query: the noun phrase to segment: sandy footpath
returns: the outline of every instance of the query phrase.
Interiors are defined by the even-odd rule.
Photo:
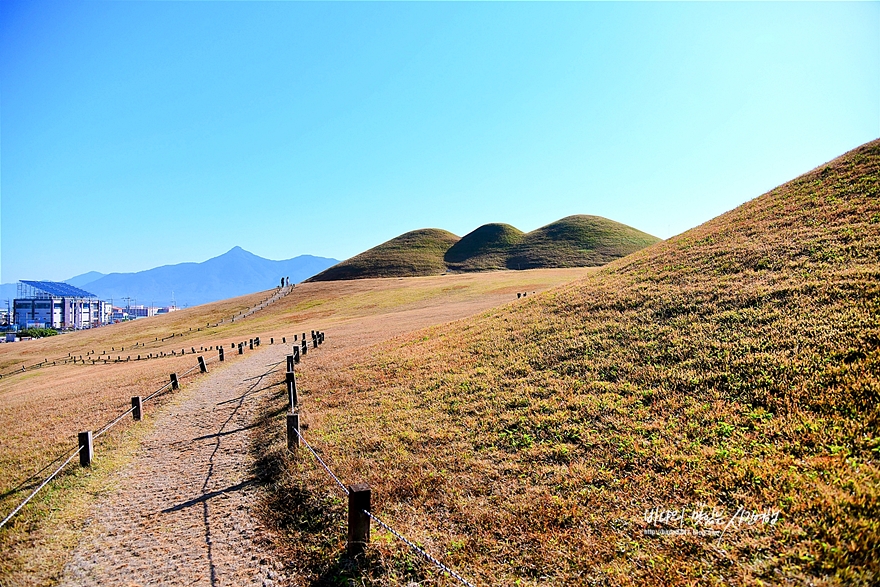
[[[151,432],[142,442],[133,461],[118,474],[118,489],[97,504],[81,539],[63,573],[61,585],[284,585],[287,579],[280,574],[281,565],[268,551],[268,540],[252,512],[260,482],[254,476],[248,431],[258,416],[259,399],[265,394],[278,393],[284,385],[278,385],[284,364],[272,368],[271,364],[284,359],[288,345],[264,346],[202,380],[181,388],[177,400],[162,409]]]

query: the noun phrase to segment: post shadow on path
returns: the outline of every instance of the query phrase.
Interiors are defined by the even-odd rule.
[[[287,408],[280,408],[275,411],[263,417],[258,421],[250,425],[231,430],[205,435],[194,438],[189,442],[195,442],[203,440],[208,440],[214,438],[231,435],[258,428],[263,425],[269,420],[277,416],[287,412]]]
[[[234,407],[216,432],[201,438],[214,440],[214,446],[208,461],[207,472],[199,495],[182,503],[163,510],[162,513],[168,514],[184,510],[198,505],[202,505],[202,519],[204,527],[204,536],[211,586],[216,587],[218,578],[214,555],[214,538],[211,520],[210,504],[212,499],[267,483],[269,478],[260,467],[254,467],[247,479],[239,483],[217,490],[208,490],[215,474],[216,458],[221,450],[223,440],[233,434],[255,428],[270,415],[260,418],[258,422],[232,430],[226,430],[239,413],[247,400],[255,397],[256,390],[275,369],[271,369],[255,377],[248,378],[241,383],[252,381],[245,392],[233,401]],[[262,390],[271,389],[273,385],[268,385]]]

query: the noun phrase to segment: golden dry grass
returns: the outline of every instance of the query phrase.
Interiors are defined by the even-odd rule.
[[[41,471],[46,464],[76,448],[76,433],[82,430],[96,430],[129,407],[131,395],[146,395],[167,382],[169,372],[182,373],[196,364],[196,357],[179,351],[226,345],[227,361],[237,360],[229,344],[259,336],[264,345],[314,329],[328,330],[328,342],[320,352],[366,345],[428,325],[466,316],[515,299],[517,291],[540,291],[585,275],[588,269],[497,273],[482,275],[328,282],[299,285],[286,297],[254,315],[210,329],[205,326],[253,307],[274,293],[265,292],[191,308],[163,316],[37,340],[0,345],[0,372],[14,371],[50,359],[107,352],[113,356],[132,357],[130,362],[46,366],[0,378],[0,510],[5,517],[51,469]],[[96,466],[86,475],[73,464],[0,531],[0,544],[7,555],[0,564],[0,583],[14,580],[15,584],[48,584],[56,577],[91,501],[88,496],[123,459],[115,461],[150,423],[132,427],[127,419],[96,443]],[[178,355],[136,362],[135,356],[173,352]],[[199,354],[212,358],[218,354],[213,349]],[[160,403],[174,397],[161,395]],[[148,415],[156,406],[147,405]],[[221,368],[216,362],[209,369]]]
[[[689,232],[614,263],[578,282],[477,317],[407,335],[376,347],[306,364],[301,379],[306,434],[344,481],[371,483],[375,512],[480,585],[877,584],[880,580],[880,433],[880,142],[875,141]],[[345,508],[324,472],[309,458],[286,460],[277,422],[264,431],[266,459],[283,468],[267,504],[306,585],[454,585],[380,530],[364,561],[354,566],[342,556]],[[661,523],[645,517],[652,511],[685,511],[684,522]],[[767,518],[740,518],[720,533],[740,508]],[[719,522],[695,515],[703,503]],[[650,531],[680,529],[680,534],[656,535]]]

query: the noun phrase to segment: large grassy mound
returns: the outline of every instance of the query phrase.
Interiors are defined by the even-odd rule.
[[[382,277],[400,277],[438,275],[448,270],[453,272],[504,269],[527,269],[599,266],[632,253],[661,240],[628,226],[597,216],[576,215],[570,216],[526,234],[507,224],[494,223],[481,226],[461,239],[451,233],[438,229],[425,229],[409,232],[338,264],[306,281],[324,281]]]
[[[511,250],[506,263],[509,269],[527,269],[545,267],[600,266],[658,242],[658,238],[623,224],[597,216],[575,215],[564,218],[526,234],[518,245]]]
[[[436,275],[444,273],[447,269],[443,259],[445,252],[458,241],[459,237],[447,231],[439,229],[420,229],[403,234],[338,264],[307,280],[311,282],[382,277],[402,277]]]
[[[524,233],[511,225],[505,224],[494,223],[481,226],[463,237],[446,252],[444,259],[450,270],[459,271],[474,271],[507,268],[507,260],[513,248],[522,241]]]
[[[880,584],[880,464],[880,142],[875,140],[691,231],[622,259],[572,285],[514,303],[481,317],[414,334],[329,372],[308,374],[310,439],[343,480],[370,482],[376,513],[476,583],[505,585],[834,584]],[[290,465],[287,480],[276,488],[293,549],[319,573],[338,573],[336,544],[345,513],[322,470],[305,459]],[[345,571],[372,585],[398,585],[436,578],[431,566],[422,566],[381,532],[366,558],[375,564],[366,571]],[[307,527],[293,522],[307,513],[314,522]]]

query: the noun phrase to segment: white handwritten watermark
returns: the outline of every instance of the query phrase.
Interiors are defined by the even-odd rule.
[[[651,527],[645,528],[642,534],[650,536],[680,536],[687,535],[722,538],[728,532],[751,527],[775,526],[779,520],[781,512],[774,508],[766,508],[762,510],[750,510],[741,505],[731,516],[721,507],[699,503],[695,505],[673,508],[656,507],[644,510],[644,522]]]

